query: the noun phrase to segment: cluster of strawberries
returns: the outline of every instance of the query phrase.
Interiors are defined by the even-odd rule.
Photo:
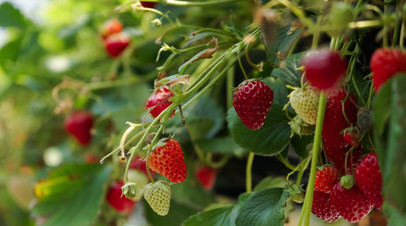
[[[293,132],[302,135],[308,135],[312,133],[312,128],[316,123],[320,91],[325,91],[328,95],[322,132],[323,149],[328,159],[334,165],[327,165],[319,169],[316,173],[315,187],[312,211],[314,215],[326,221],[332,222],[337,220],[341,217],[350,222],[357,222],[369,213],[373,207],[380,209],[383,203],[382,190],[382,178],[376,153],[372,152],[368,154],[361,160],[363,150],[360,144],[360,131],[365,133],[369,125],[357,125],[357,111],[360,118],[365,116],[365,107],[358,111],[356,98],[348,89],[336,89],[344,79],[347,68],[346,62],[336,52],[325,49],[313,52],[305,56],[302,62],[305,69],[305,75],[310,84],[305,84],[300,88],[296,88],[289,94],[289,103],[298,115],[290,123]],[[242,122],[250,129],[256,130],[262,127],[273,101],[273,92],[264,82],[248,80],[241,84],[234,94],[233,105]],[[371,59],[371,70],[373,74],[372,79],[377,93],[382,84],[399,72],[406,72],[406,54],[397,49],[389,49],[383,48],[376,51]],[[358,123],[366,120],[358,120]]]
[[[130,42],[130,38],[123,32],[122,31],[122,26],[121,22],[115,19],[112,19],[108,21],[102,26],[101,35],[104,41],[105,48],[107,52],[110,56],[114,58],[119,56],[126,49]]]

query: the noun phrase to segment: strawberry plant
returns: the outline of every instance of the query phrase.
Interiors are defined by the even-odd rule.
[[[369,1],[209,0],[110,0],[105,2],[66,0],[46,3],[40,16],[33,16],[8,1],[0,4],[0,27],[5,31],[6,39],[0,39],[0,110],[0,141],[5,151],[1,153],[0,186],[8,189],[0,189],[0,225],[148,225],[282,225],[288,221],[296,225],[310,225],[336,221],[340,224],[371,221],[373,212],[389,225],[403,225],[406,220],[405,170],[406,122],[406,68],[405,51],[406,6],[404,1]]]

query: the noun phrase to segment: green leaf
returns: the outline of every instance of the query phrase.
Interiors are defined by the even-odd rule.
[[[8,61],[15,61],[18,57],[22,41],[22,39],[18,38],[18,39],[11,41],[10,41],[1,48],[0,49],[0,66],[4,67]]]
[[[183,224],[183,226],[226,226],[224,225],[231,226],[235,226],[235,222],[239,212],[241,205],[248,199],[251,194],[244,193],[239,196],[239,202],[235,205],[231,205],[223,207],[211,209],[204,212],[201,212],[197,214],[192,216],[187,220]]]
[[[392,88],[392,80],[389,80],[383,85],[381,87],[373,102],[372,120],[374,125],[375,130],[377,133],[377,135],[382,135],[384,128],[385,124],[389,118],[391,111]]]
[[[298,28],[294,30],[294,26],[296,26],[296,22],[291,25],[283,27],[278,30],[276,39],[275,43],[270,43],[270,46],[268,46],[269,51],[267,51],[268,57],[273,67],[275,67],[279,64],[280,60],[280,59],[277,55],[279,52],[284,58],[288,54],[293,45],[293,44],[300,36],[302,29]]]
[[[281,64],[280,68],[276,69],[272,71],[272,75],[280,79],[286,84],[288,84],[295,87],[299,87],[301,86],[301,82],[300,82],[302,74],[301,71],[297,70],[300,66],[301,59],[305,52],[301,52],[292,55],[289,57],[282,63]]]
[[[283,209],[286,205],[286,200],[290,193],[284,192],[284,188],[268,188],[270,189],[261,190],[257,192],[252,193],[250,197],[243,203],[240,209],[238,216],[236,220],[236,225],[247,226],[245,225],[255,226],[270,225],[274,226],[283,225],[284,213]]]
[[[235,142],[232,137],[228,136],[224,137],[219,137],[211,139],[205,139],[199,140],[196,142],[199,147],[205,152],[217,153],[224,154],[228,154],[233,155],[242,156],[249,153],[249,151],[247,151],[235,143]]]
[[[288,119],[282,109],[287,100],[287,92],[282,82],[269,80],[263,80],[270,84],[269,86],[274,90],[275,99],[267,116],[263,127],[258,130],[250,130],[245,126],[233,108],[229,110],[227,115],[228,127],[235,142],[240,146],[250,151],[260,155],[270,156],[277,155],[286,149],[289,143],[291,130],[290,127],[287,123]]]
[[[387,212],[388,216],[388,221],[387,225],[396,226],[402,226],[406,225],[406,218],[405,214],[400,213],[399,211],[394,208],[387,207],[386,209],[385,207],[385,212]]]
[[[253,191],[256,192],[264,189],[273,188],[285,188],[286,184],[286,179],[283,177],[272,177],[270,176],[265,178],[256,185]]]
[[[392,84],[392,98],[390,102],[391,104],[392,114],[390,120],[389,136],[387,149],[383,150],[378,150],[378,157],[385,156],[383,165],[381,165],[383,181],[383,190],[385,201],[390,205],[396,208],[401,212],[406,211],[406,197],[404,194],[404,189],[406,186],[406,164],[405,160],[406,152],[406,80],[406,74],[401,74],[394,77]]]
[[[295,134],[292,139],[291,142],[292,147],[295,152],[301,159],[305,159],[309,154],[307,147],[309,144],[313,143],[314,137],[315,136],[302,136],[300,137],[299,135]]]
[[[9,2],[5,2],[0,5],[0,26],[5,27],[10,27],[8,26],[23,28],[26,24],[26,20],[22,13],[17,9],[10,3]]]
[[[112,166],[103,166],[95,164],[85,165],[67,165],[52,172],[41,188],[46,193],[40,193],[46,196],[39,199],[38,204],[33,208],[32,213],[37,216],[46,216],[47,219],[43,226],[59,225],[63,226],[68,225],[76,226],[77,225],[90,225],[96,219],[105,194],[104,188],[112,170]],[[48,193],[55,194],[47,198]],[[38,187],[35,188],[38,194]]]
[[[149,205],[144,201],[146,212],[146,217],[148,221],[149,225],[181,225],[181,223],[187,219],[197,211],[195,209],[188,206],[180,203],[175,200],[171,200],[171,203],[169,213],[165,216],[161,216],[155,213]]]

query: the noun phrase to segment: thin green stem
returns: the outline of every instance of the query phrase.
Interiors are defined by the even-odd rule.
[[[302,177],[304,173],[304,172],[308,165],[310,161],[310,155],[303,161],[307,162],[303,165],[302,164],[296,181],[296,185],[298,185],[298,187],[301,183]]]
[[[405,28],[406,24],[405,26],[406,18],[405,14],[402,9],[402,18],[401,27],[399,40],[399,44],[401,49],[404,50],[404,40]]]
[[[227,70],[227,79],[226,83],[227,87],[226,86],[227,94],[227,109],[231,108],[233,105],[233,95],[234,77],[234,68],[229,68],[231,69]]]
[[[352,29],[358,29],[367,28],[378,27],[382,26],[382,24],[381,20],[368,20],[366,21],[362,21],[350,22],[348,26]]]
[[[246,191],[247,193],[251,193],[252,191],[252,178],[251,174],[253,161],[254,157],[255,154],[252,152],[250,152],[248,156],[247,164],[246,169]]]
[[[313,34],[312,47],[311,47],[313,50],[316,49],[319,41],[320,35],[320,31],[319,27],[322,19],[322,16],[318,16],[317,18],[316,25],[314,29],[315,29]]]
[[[248,80],[248,75],[247,75],[245,70],[242,64],[241,57],[240,59],[240,54],[238,51],[238,63],[243,74],[246,80]]]
[[[383,47],[388,47],[389,43],[388,45],[388,38],[389,34],[388,29],[389,31],[387,23],[384,23],[383,26]],[[384,1],[384,15],[386,16],[388,13],[388,4],[387,6],[386,1]]]
[[[197,2],[184,1],[172,0],[146,0],[146,2],[158,2],[169,5],[182,6],[213,6],[225,4],[234,3],[241,1],[242,0],[221,0],[215,1]]]
[[[290,162],[283,158],[284,157],[279,154],[278,157],[280,158],[278,158],[285,166],[291,170],[295,170],[296,167],[291,164]]]
[[[316,126],[313,145],[312,152],[312,157],[310,177],[308,183],[306,194],[307,199],[304,205],[304,215],[305,225],[308,226],[310,222],[310,216],[313,198],[314,187],[315,181],[315,173],[316,173],[318,153],[320,148],[321,142],[321,136],[324,119],[326,105],[327,95],[323,90],[320,94],[319,104],[317,118]]]
[[[369,96],[367,101],[367,105],[366,105],[368,108],[369,109],[371,105],[371,103],[372,97],[374,93],[374,89],[372,88],[375,86],[371,85],[370,84]]]
[[[154,179],[150,171],[149,164],[149,160],[150,158],[153,145],[155,144],[157,139],[162,131],[165,125],[166,124],[161,124],[161,125],[155,135],[150,145],[151,145],[147,153],[146,166],[147,173],[149,178],[152,183],[154,183]]]

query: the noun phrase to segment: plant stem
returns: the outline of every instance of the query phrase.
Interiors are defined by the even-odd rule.
[[[321,135],[322,131],[325,112],[327,97],[326,93],[323,91],[321,91],[320,96],[318,110],[316,126],[313,145],[312,151],[312,155],[311,170],[307,188],[306,192],[306,196],[304,206],[304,211],[305,225],[308,226],[310,222],[310,216],[312,205],[314,188],[315,180],[315,173],[316,173],[318,153],[320,148],[321,142]]]
[[[285,160],[279,153],[279,158],[278,158],[285,166],[291,170],[295,170],[296,167],[292,165],[289,161]]]
[[[252,191],[252,179],[251,175],[252,167],[254,156],[255,154],[252,152],[250,152],[248,156],[247,164],[246,169],[246,191],[247,193],[251,193]]]
[[[305,164],[303,165],[301,165],[299,173],[296,181],[296,185],[298,185],[298,187],[301,183],[302,177],[304,172],[308,165],[310,161],[310,154],[309,157],[304,160],[305,162]]]
[[[219,0],[215,1],[199,2],[182,1],[174,0],[146,0],[146,2],[160,2],[164,4],[170,5],[181,6],[212,6],[226,4],[231,3],[235,3],[240,1],[242,0]]]
[[[230,68],[227,72],[227,79],[226,83],[227,87],[226,86],[227,94],[227,109],[231,108],[233,105],[233,95],[234,77],[234,68]]]

